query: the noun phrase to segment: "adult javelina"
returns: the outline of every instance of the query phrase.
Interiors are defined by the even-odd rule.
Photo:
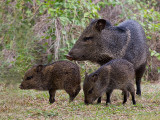
[[[73,100],[77,95],[79,92],[81,88],[80,87],[81,78],[80,77],[79,67],[71,62],[67,61],[57,61],[52,64],[48,65],[42,65],[34,66],[25,73],[24,79],[21,84],[20,87],[22,89],[29,89],[44,90],[48,90],[49,92],[50,97],[49,99],[50,103],[56,102],[55,101],[55,96],[56,90],[63,89],[68,93],[70,97],[70,101],[74,101]]]
[[[113,59],[120,58],[126,59],[134,65],[134,67],[136,74],[136,80],[137,90],[136,94],[141,95],[141,91],[140,87],[141,79],[145,70],[147,56],[148,52],[148,48],[146,44],[146,39],[144,31],[140,24],[133,20],[127,20],[123,22],[117,26],[113,26],[107,21],[103,19],[96,19],[98,20],[93,20],[90,24],[84,31],[74,46],[66,57],[70,60],[78,60],[82,61],[85,60],[89,60],[93,62],[96,62],[102,65],[108,62]]]
[[[113,90],[115,89],[119,89],[123,91],[124,95],[123,105],[127,100],[127,95],[128,91],[131,93],[132,99],[133,104],[136,104],[135,98],[134,79],[135,74],[133,64],[123,59],[114,59],[116,60],[112,60],[109,62],[100,67],[97,71],[89,75],[90,76],[86,75],[83,87],[83,89],[85,97],[85,103],[88,104],[92,103],[93,101],[102,96],[103,93],[106,92],[107,99],[106,100],[106,104],[109,103],[110,103],[110,96]]]

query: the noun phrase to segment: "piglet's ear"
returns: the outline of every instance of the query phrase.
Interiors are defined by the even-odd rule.
[[[111,26],[110,22],[109,22],[104,19],[99,19],[96,24],[96,29],[101,32],[106,26]]]
[[[43,65],[38,65],[35,70],[37,71],[35,72],[39,72],[42,71],[43,67]]]
[[[93,82],[96,82],[98,79],[98,74],[95,73],[92,77]]]

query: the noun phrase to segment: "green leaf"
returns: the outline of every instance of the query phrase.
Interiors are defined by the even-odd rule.
[[[59,17],[61,21],[62,24],[65,25],[69,24],[70,22],[70,20],[66,17]]]
[[[159,53],[155,53],[154,57],[155,55],[156,57],[160,55]]]
[[[151,50],[151,56],[155,56],[153,55],[157,52],[155,50]]]
[[[147,39],[151,39],[151,37],[149,36],[147,36]]]
[[[84,13],[84,18],[89,16],[89,14],[91,13],[88,12]]]
[[[159,56],[158,54],[157,59],[160,60],[160,55]]]

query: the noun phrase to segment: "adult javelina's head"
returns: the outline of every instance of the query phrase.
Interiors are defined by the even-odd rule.
[[[99,19],[97,20],[93,20],[90,24],[83,32],[76,43],[75,44],[69,53],[66,57],[68,58],[66,59],[73,60],[77,60],[81,61],[85,60],[89,60],[93,62],[97,62],[99,60],[97,60],[99,56],[99,52],[100,54],[102,50],[102,43],[103,45],[102,38],[103,38],[102,33],[101,35],[103,29],[106,27],[108,27],[112,25],[107,21],[103,19]]]
[[[102,81],[100,79],[101,75],[98,75],[98,73],[93,73],[88,76],[86,73],[84,82],[83,87],[83,89],[85,98],[84,100],[85,104],[92,104],[97,98],[101,97],[102,93],[103,93],[105,88],[104,85],[106,84],[102,84]]]
[[[20,86],[21,89],[33,89],[40,90],[44,90],[43,86],[44,88],[44,86],[42,82],[43,80],[44,82],[43,78],[43,74],[42,71],[44,66],[42,65],[37,65],[39,66],[35,66],[30,69],[26,72],[22,82]]]

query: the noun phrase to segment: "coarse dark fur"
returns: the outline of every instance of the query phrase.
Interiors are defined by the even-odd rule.
[[[24,78],[20,86],[21,89],[32,89],[41,90],[45,90],[49,91],[50,98],[49,99],[50,103],[56,102],[55,101],[55,96],[56,90],[60,90],[63,89],[68,93],[70,97],[70,101],[74,101],[73,100],[77,95],[79,92],[81,88],[80,85],[81,81],[79,67],[75,64],[69,61],[57,61],[52,64],[48,65],[42,65],[34,66],[28,70],[25,74]]]
[[[141,86],[140,88],[141,79],[145,70],[148,53],[148,48],[146,43],[146,39],[144,31],[141,25],[137,22],[133,20],[127,20],[121,23],[117,26],[112,26],[111,23],[103,19],[95,19],[97,20],[93,20],[90,24],[84,31],[81,35],[78,40],[70,51],[68,55],[66,57],[70,60],[77,60],[82,61],[87,60],[98,63],[98,64],[102,65],[108,62],[113,59],[122,58],[127,60],[133,64],[135,69],[136,77],[137,94],[141,96]]]
[[[123,105],[124,104],[125,104],[127,100],[127,95],[128,91],[129,91],[132,97],[132,100],[133,104],[136,104],[135,98],[135,94],[134,81],[135,73],[134,69],[133,64],[123,59],[114,59],[100,67],[98,70],[88,76],[87,74],[84,81],[83,89],[85,97],[85,98],[84,102],[87,104],[93,103],[97,98],[101,97],[104,92],[105,92],[107,97],[106,102],[106,104],[110,103],[110,98],[111,94],[114,89],[119,89],[123,91],[124,95]]]

